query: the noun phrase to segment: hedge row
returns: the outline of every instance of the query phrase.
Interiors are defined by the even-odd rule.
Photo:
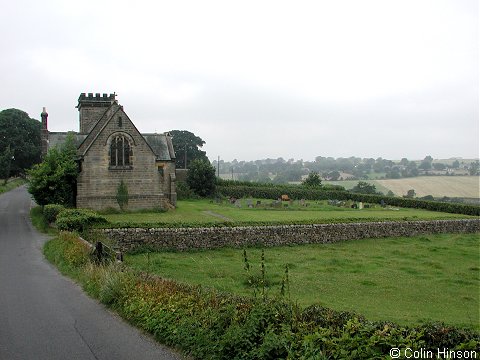
[[[336,190],[327,190],[317,189],[300,186],[286,188],[274,186],[266,186],[262,187],[258,186],[232,185],[225,186],[217,185],[217,192],[223,196],[239,198],[248,197],[270,199],[276,199],[285,194],[294,199],[323,200],[349,200],[368,203],[383,203],[388,205],[406,208],[413,208],[452,213],[476,216],[480,216],[480,206],[466,204],[448,203],[415,199],[394,197],[381,195],[365,194],[354,193],[346,191]]]
[[[86,291],[139,327],[151,333],[162,343],[178,348],[191,357],[197,359],[360,359],[387,358],[391,348],[422,350],[436,353],[438,349],[446,348],[452,351],[480,352],[480,336],[478,332],[437,323],[409,327],[383,322],[371,322],[356,313],[336,311],[316,305],[303,309],[281,299],[276,300],[243,298],[195,286],[190,286],[144,274],[139,274],[128,268],[120,265],[100,266],[89,263],[87,250],[77,246],[71,235],[63,233],[59,238],[48,244],[47,258],[72,269],[71,274],[76,274]],[[65,254],[61,257],[58,250],[51,256],[52,249],[60,249]]]
[[[217,186],[227,187],[244,186],[251,188],[253,187],[264,188],[272,188],[281,189],[287,191],[291,189],[302,188],[309,188],[306,186],[291,184],[281,184],[267,183],[247,181],[230,180],[226,180],[217,178],[216,183]],[[315,189],[318,190],[332,190],[345,191],[344,187],[339,185],[325,184]]]
[[[76,231],[81,232],[95,225],[104,224],[109,222],[102,216],[91,210],[83,209],[62,209],[58,214],[55,221],[58,229],[61,230],[72,231]]]

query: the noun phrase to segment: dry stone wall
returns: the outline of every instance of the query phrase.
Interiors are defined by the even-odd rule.
[[[128,252],[140,247],[147,247],[151,249],[183,251],[193,249],[210,249],[224,247],[236,247],[261,246],[267,247],[283,245],[321,243],[334,243],[334,242],[367,238],[397,237],[402,236],[408,237],[425,234],[448,233],[480,233],[480,219],[469,219],[467,220],[449,220],[427,221],[351,223],[335,224],[294,225],[204,228],[137,228],[103,229],[104,234],[116,244],[117,249],[123,252]]]

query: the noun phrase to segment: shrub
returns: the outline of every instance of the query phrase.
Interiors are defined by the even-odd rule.
[[[177,200],[200,199],[198,198],[200,198],[185,182],[181,181],[178,181],[176,187],[177,196]]]
[[[121,211],[125,211],[124,210],[128,204],[129,195],[127,186],[122,179],[120,183],[117,188],[117,190],[116,199]]]
[[[81,232],[89,228],[94,225],[99,224],[105,224],[109,222],[102,216],[93,211],[85,209],[65,209],[58,214],[56,222],[58,229],[62,230],[73,231]]]
[[[215,191],[215,168],[207,161],[196,159],[191,162],[187,177],[187,183],[190,188],[198,195],[202,197],[213,195]]]
[[[49,223],[55,223],[56,220],[58,215],[61,211],[65,209],[66,208],[62,205],[56,204],[49,204],[44,206],[43,210],[43,214],[45,218],[45,220]]]

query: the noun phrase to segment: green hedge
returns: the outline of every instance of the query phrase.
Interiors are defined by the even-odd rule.
[[[243,298],[196,286],[186,285],[145,274],[138,274],[127,267],[116,264],[107,266],[72,264],[71,266],[82,270],[77,278],[89,293],[114,309],[130,322],[150,333],[160,342],[179,349],[192,358],[197,359],[375,359],[388,358],[390,349],[394,348],[430,351],[436,354],[437,349],[480,351],[480,336],[477,331],[435,323],[410,327],[384,322],[372,322],[355,313],[337,311],[316,305],[304,309],[280,299],[261,299]],[[62,264],[69,263],[69,259],[83,258],[72,256],[74,244],[69,241],[67,246],[49,246],[52,248],[63,249],[65,256],[52,255],[46,250],[47,259]],[[56,241],[62,241],[62,233]]]
[[[56,204],[48,204],[43,207],[43,212],[45,219],[48,223],[54,223],[56,220],[59,213],[65,209],[66,208],[62,205]]]
[[[58,215],[56,220],[56,224],[59,230],[76,231],[81,232],[95,225],[100,224],[105,224],[109,222],[102,216],[91,210],[83,209],[63,209]]]
[[[286,188],[281,186],[258,186],[230,185],[226,186],[220,185],[217,188],[217,192],[224,196],[239,198],[248,197],[270,199],[276,199],[285,194],[294,199],[323,200],[350,200],[368,203],[383,203],[387,205],[409,208],[413,208],[452,213],[476,216],[480,216],[480,206],[475,205],[451,203],[394,197],[379,195],[353,193],[348,191],[315,189],[299,186]]]

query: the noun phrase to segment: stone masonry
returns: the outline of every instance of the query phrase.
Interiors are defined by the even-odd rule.
[[[128,209],[134,209],[166,207],[168,203],[176,206],[175,171],[175,155],[170,134],[141,134],[124,110],[123,106],[119,105],[114,94],[90,94],[81,93],[78,99],[79,123],[80,133],[74,133],[78,148],[77,153],[80,172],[77,181],[77,187],[76,206],[80,208],[100,209],[111,208],[119,208],[116,198],[118,187],[122,180],[128,189]],[[49,133],[50,147],[65,141],[66,133]]]
[[[106,229],[100,230],[113,241],[117,249],[123,252],[128,252],[140,247],[146,247],[150,249],[183,251],[193,249],[210,249],[224,247],[235,247],[262,246],[267,247],[285,245],[321,243],[330,243],[367,238],[398,237],[407,237],[426,234],[447,233],[475,233],[480,232],[480,219],[467,219],[465,220],[411,221],[399,222],[378,222],[356,223],[268,226],[201,228],[136,228]]]

